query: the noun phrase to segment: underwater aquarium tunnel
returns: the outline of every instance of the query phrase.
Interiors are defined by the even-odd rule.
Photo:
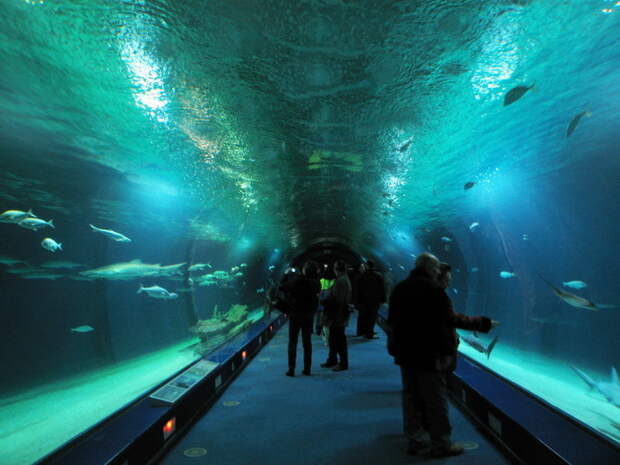
[[[510,0],[464,1],[310,0],[202,1],[0,0],[0,461],[1,465],[183,463],[202,459],[220,463],[280,463],[283,456],[291,463],[378,463],[410,461],[401,438],[400,375],[386,349],[386,333],[377,327],[379,340],[356,339],[355,313],[347,328],[351,367],[341,374],[320,369],[327,349],[321,336],[313,335],[313,376],[286,378],[288,319],[271,305],[281,279],[310,259],[318,262],[331,283],[333,262],[343,259],[353,279],[364,262],[374,260],[389,292],[408,276],[421,252],[429,252],[453,268],[447,292],[457,313],[484,316],[500,322],[488,335],[460,331],[459,364],[449,381],[454,438],[469,447],[459,463],[616,463],[620,444],[620,312],[618,242],[620,235],[620,2],[601,0],[564,1]],[[341,441],[323,440],[315,431],[332,431]],[[380,310],[379,323],[385,326],[386,304]]]

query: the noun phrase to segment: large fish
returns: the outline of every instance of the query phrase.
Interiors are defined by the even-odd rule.
[[[545,279],[541,277],[541,278],[553,291],[559,298],[567,303],[572,306],[578,308],[582,308],[587,310],[596,311],[600,310],[601,308],[589,300],[558,288]]]
[[[137,294],[144,292],[150,297],[167,300],[176,299],[178,296],[178,294],[170,292],[164,288],[156,285],[148,287],[145,287],[141,284],[137,292]]]
[[[479,339],[474,337],[461,335],[460,339],[480,353],[486,354],[488,360],[498,340],[498,336],[495,336],[488,345],[485,346]]]
[[[37,216],[33,213],[32,209],[25,212],[18,210],[8,210],[4,212],[0,215],[0,222],[9,223],[18,223],[23,220],[27,218],[36,218]]]
[[[129,262],[125,262],[117,263],[89,270],[86,270],[79,273],[82,276],[94,279],[103,279],[120,280],[133,279],[143,277],[169,276],[180,273],[180,269],[185,265],[185,263],[163,266],[159,264],[150,264],[144,263],[139,259],[135,259]]]
[[[54,229],[55,227],[53,223],[53,219],[47,221],[37,218],[30,217],[22,220],[18,223],[17,222],[18,226],[36,231],[43,228],[48,226]]]
[[[516,86],[506,93],[504,100],[504,106],[508,106],[523,97],[523,95],[535,86],[535,83],[530,86],[523,86],[525,85]]]
[[[91,229],[95,232],[101,233],[102,234],[117,242],[130,242],[132,240],[122,234],[111,230],[100,228],[90,224]]]
[[[567,128],[566,135],[566,137],[569,137],[575,130],[580,121],[584,116],[587,117],[593,116],[591,112],[586,110],[574,116],[570,122]]]
[[[611,378],[610,382],[605,382],[601,381],[597,382],[592,379],[585,373],[574,366],[570,365],[571,367],[577,374],[590,388],[595,390],[605,397],[606,400],[613,405],[620,408],[620,384],[615,366],[611,368]]]

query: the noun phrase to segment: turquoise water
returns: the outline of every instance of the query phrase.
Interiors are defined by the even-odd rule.
[[[208,319],[238,304],[256,308],[264,303],[264,290],[294,255],[321,237],[341,241],[365,256],[377,259],[392,284],[405,277],[416,255],[428,249],[456,268],[450,292],[457,310],[499,319],[498,343],[491,357],[479,360],[587,424],[611,441],[618,441],[619,409],[581,379],[571,365],[595,380],[607,382],[620,357],[617,239],[620,230],[618,137],[620,6],[608,1],[502,1],[350,2],[340,0],[228,2],[0,0],[0,210],[30,210],[57,227],[35,231],[0,222],[1,360],[8,373],[0,395],[3,399],[170,348],[189,339],[195,319]],[[547,282],[596,305],[579,309],[560,299]],[[141,286],[160,286],[178,297],[159,299],[138,291]],[[89,224],[125,235],[132,242],[120,242],[90,228]],[[519,86],[534,86],[505,107],[507,93]],[[47,236],[63,245],[53,253],[40,245]],[[580,401],[558,404],[558,397]],[[546,389],[556,379],[558,391]]]

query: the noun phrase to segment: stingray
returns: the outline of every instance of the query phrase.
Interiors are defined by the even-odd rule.
[[[591,112],[587,110],[585,110],[573,117],[569,124],[567,128],[566,135],[566,137],[569,137],[575,130],[580,121],[584,116],[588,117],[593,116]]]
[[[522,85],[515,87],[506,93],[504,100],[504,106],[507,106],[515,102],[521,98],[524,94],[535,86],[535,83],[530,86],[526,86]]]

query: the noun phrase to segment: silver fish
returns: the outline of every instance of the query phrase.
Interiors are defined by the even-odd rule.
[[[101,233],[102,234],[117,242],[130,242],[132,240],[122,234],[111,230],[100,228],[90,224],[91,229],[95,232]]]
[[[548,285],[559,298],[567,303],[572,306],[578,308],[582,308],[587,310],[596,311],[601,310],[598,306],[589,300],[566,291],[560,289],[554,286],[548,281],[541,277],[542,280]]]

